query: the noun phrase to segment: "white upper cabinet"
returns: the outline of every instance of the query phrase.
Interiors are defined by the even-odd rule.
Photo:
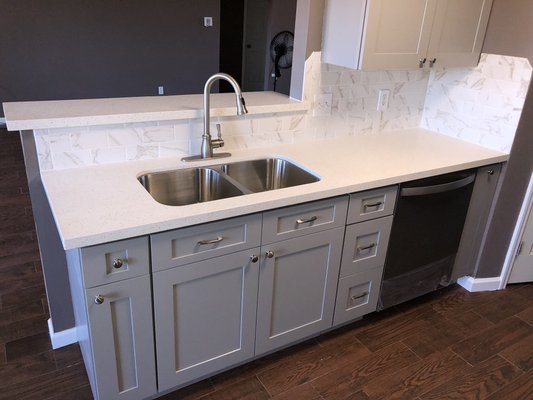
[[[329,63],[350,68],[370,70],[383,69],[406,69],[430,67],[434,65],[453,67],[474,66],[478,62],[493,0],[327,0],[323,47],[323,61]]]
[[[428,61],[436,59],[435,66],[462,67],[474,66],[478,64],[488,23],[493,0],[437,0],[437,6],[428,51]]]

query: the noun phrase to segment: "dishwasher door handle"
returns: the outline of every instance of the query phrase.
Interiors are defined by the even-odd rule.
[[[399,195],[405,197],[410,196],[418,196],[434,194],[446,192],[455,190],[461,188],[470,184],[475,180],[476,175],[477,174],[473,173],[466,177],[459,180],[443,184],[433,185],[429,186],[406,188],[402,188]]]

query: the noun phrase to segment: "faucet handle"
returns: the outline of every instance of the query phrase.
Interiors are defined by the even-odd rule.
[[[240,100],[242,107],[244,115],[245,114],[249,113],[248,112],[245,101],[244,97],[241,94],[240,99]]]
[[[218,139],[222,139],[221,125],[220,124],[216,124],[217,135]]]

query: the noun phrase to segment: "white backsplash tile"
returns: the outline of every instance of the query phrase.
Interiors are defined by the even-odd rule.
[[[113,147],[96,148],[91,150],[92,158],[92,163],[97,165],[102,164],[109,164],[123,162],[127,161],[126,152],[126,146],[111,146]]]
[[[142,128],[142,139],[143,143],[152,143],[167,142],[175,140],[174,131],[174,126],[168,125],[158,125],[154,126],[146,127]]]
[[[459,69],[440,69],[432,71],[429,81],[421,126],[437,132],[496,150],[508,152],[511,147],[521,114],[527,89],[531,78],[532,69],[527,59],[489,54],[482,54],[479,65],[473,68]]]
[[[225,144],[223,151],[285,144],[309,142],[319,139],[371,134],[381,131],[395,131],[419,126],[467,141],[501,151],[510,150],[531,77],[531,67],[526,59],[511,57],[483,54],[479,65],[475,68],[426,70],[418,69],[402,71],[359,71],[322,63],[320,52],[312,54],[305,64],[304,99],[312,104],[309,112],[294,112],[211,118],[210,132],[216,137],[216,124],[220,124]],[[95,127],[36,130],[35,137],[40,167],[44,170],[67,168],[164,157],[181,157],[199,153],[204,119],[196,119],[112,125]],[[383,88],[391,91],[388,109],[377,112],[378,94]]]
[[[92,158],[90,150],[76,150],[78,151],[58,152],[52,153],[52,159],[53,169],[64,169],[80,167],[90,165],[92,164]]]

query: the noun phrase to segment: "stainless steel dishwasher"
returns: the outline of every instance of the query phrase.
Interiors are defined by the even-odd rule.
[[[392,227],[378,306],[379,310],[398,304],[448,285],[466,217],[476,174],[474,169],[407,182],[401,185]]]

